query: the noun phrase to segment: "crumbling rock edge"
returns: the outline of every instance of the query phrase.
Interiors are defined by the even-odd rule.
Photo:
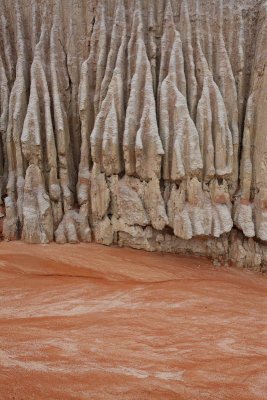
[[[29,4],[28,0],[2,0],[0,11],[0,221],[4,240],[21,239],[30,243],[73,243],[93,241],[107,245],[115,244],[155,251],[198,254],[212,257],[216,263],[233,262],[238,265],[264,271],[267,263],[267,98],[267,0],[218,0],[214,2],[185,0],[134,1],[122,0],[71,0],[67,3],[62,0],[34,0]]]

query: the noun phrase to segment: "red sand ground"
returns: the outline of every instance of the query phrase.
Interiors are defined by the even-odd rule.
[[[1,242],[0,250],[0,400],[56,400],[83,399],[90,400],[193,399],[232,400],[267,399],[267,279],[262,275],[233,268],[214,268],[207,259],[190,258],[94,245],[27,245],[20,242],[7,243]]]

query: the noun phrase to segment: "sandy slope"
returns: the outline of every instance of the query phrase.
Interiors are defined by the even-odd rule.
[[[0,400],[79,399],[132,399],[176,399],[267,399],[267,303],[266,299],[267,285],[266,276],[232,268],[216,269],[205,259],[189,258],[93,245],[27,245],[20,242],[6,243],[1,242],[0,249]]]

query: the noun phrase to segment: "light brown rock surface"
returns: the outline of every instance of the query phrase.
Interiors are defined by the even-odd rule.
[[[5,240],[20,238],[31,243],[95,241],[100,243],[125,245],[151,250],[204,254],[227,262],[232,260],[242,265],[264,270],[267,264],[267,80],[267,0],[261,0],[143,0],[1,0],[0,8],[0,216]]]

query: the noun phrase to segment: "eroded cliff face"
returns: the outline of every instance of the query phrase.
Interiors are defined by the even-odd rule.
[[[115,244],[145,249],[208,255],[220,262],[234,261],[241,266],[265,269],[267,264],[267,99],[267,0],[156,0],[68,0],[1,0],[0,51],[0,190],[1,194],[0,217],[3,223],[3,237],[7,240],[19,238],[31,243],[94,241],[108,245]]]

